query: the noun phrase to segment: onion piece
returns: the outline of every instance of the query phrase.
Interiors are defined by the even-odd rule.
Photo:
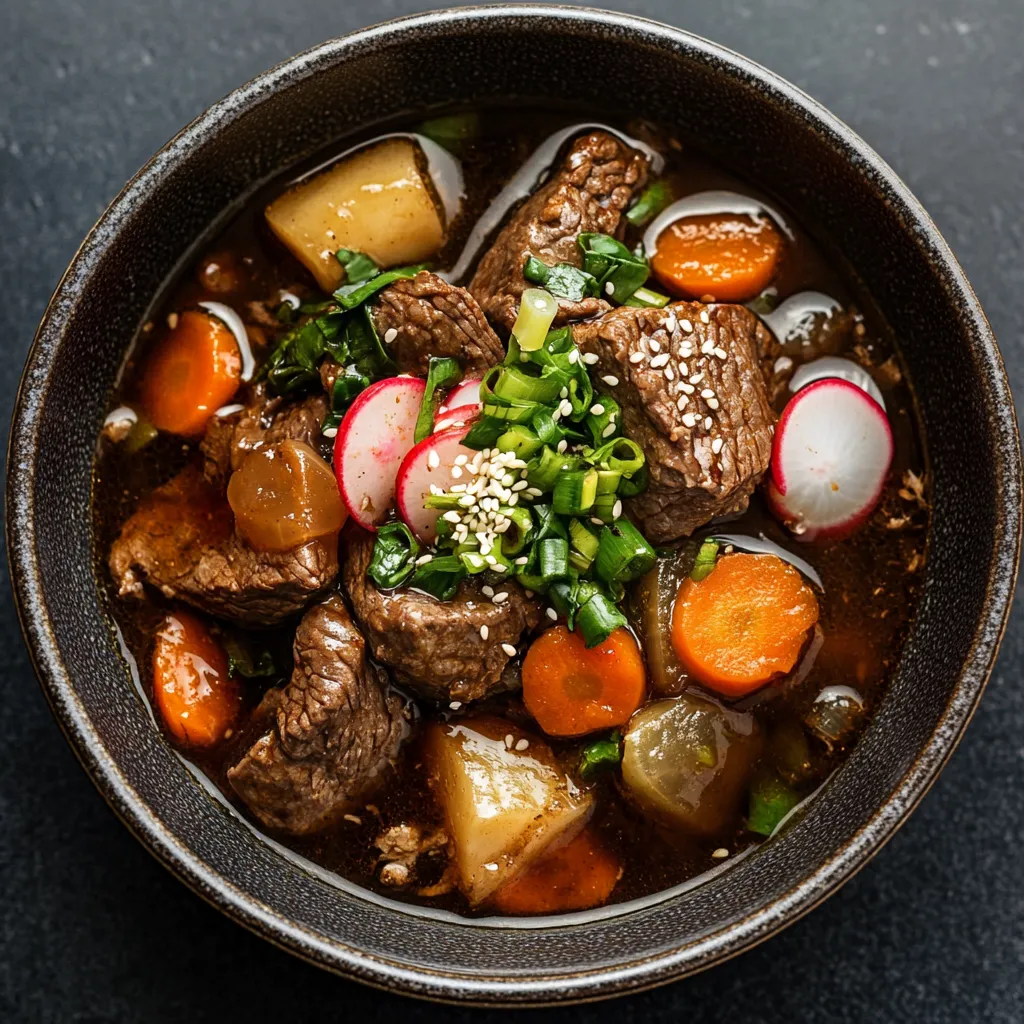
[[[805,560],[793,554],[761,534],[757,537],[747,535],[725,534],[715,533],[712,538],[724,545],[730,545],[742,551],[759,554],[772,554],[792,565],[817,587],[824,591],[824,584],[816,570]]]
[[[838,378],[855,385],[873,398],[884,411],[886,407],[882,393],[869,373],[857,363],[841,357],[825,356],[802,365],[795,371],[789,383],[790,392],[795,393],[817,380],[828,378]]]
[[[255,361],[250,344],[246,328],[240,316],[230,307],[218,302],[204,301],[197,304],[225,324],[234,336],[239,349],[242,363],[241,380],[250,381],[255,373]]]

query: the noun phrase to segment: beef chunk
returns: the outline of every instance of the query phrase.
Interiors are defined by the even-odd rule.
[[[337,545],[333,539],[317,540],[287,553],[255,552],[235,534],[232,514],[220,489],[206,481],[197,468],[189,467],[146,499],[124,525],[111,549],[109,567],[121,596],[141,596],[145,581],[168,597],[181,600],[209,613],[250,626],[273,625],[300,611],[307,602],[332,582],[338,572]]]
[[[598,131],[576,139],[561,166],[514,214],[480,262],[469,288],[489,318],[510,331],[516,319],[520,295],[530,285],[522,275],[524,264],[531,255],[550,265],[565,262],[580,267],[583,261],[576,242],[580,233],[593,232],[616,235],[623,211],[647,178],[647,157],[608,132]],[[596,315],[610,308],[603,298],[585,298],[577,303],[561,299],[555,325]]]
[[[573,336],[583,351],[600,357],[592,369],[597,390],[612,394],[622,407],[623,430],[644,449],[651,477],[648,490],[629,502],[629,512],[654,544],[686,536],[715,517],[742,512],[770,461],[774,420],[759,359],[773,344],[770,334],[754,314],[742,306],[677,303],[660,310],[620,307],[597,321],[577,326]]]
[[[204,472],[210,482],[223,483],[237,469],[246,455],[262,446],[285,440],[302,440],[318,451],[322,436],[319,428],[328,410],[327,400],[321,395],[314,395],[297,402],[280,397],[268,396],[265,385],[261,384],[251,389],[251,396],[243,409],[230,415],[211,418],[200,447],[205,459]]]
[[[365,641],[356,629],[340,596],[334,595],[305,614],[294,637],[294,670],[288,686],[268,691],[256,713],[256,719],[267,721],[267,729],[227,775],[235,791],[263,824],[297,836],[319,831],[362,802],[382,782],[406,731],[401,700],[386,691],[386,678],[367,662]]]
[[[378,590],[366,572],[372,556],[373,537],[366,532],[353,530],[347,537],[347,555],[342,578],[358,621],[364,630],[375,658],[389,667],[394,678],[422,696],[435,700],[468,702],[504,689],[503,671],[510,659],[502,644],[518,645],[524,632],[531,630],[539,623],[541,609],[538,602],[527,598],[518,584],[511,580],[499,586],[510,595],[503,603],[495,604],[481,592],[479,579],[471,578],[462,583],[453,600],[442,602],[420,592],[404,589],[386,592]],[[487,639],[481,637],[481,626],[487,626]]]
[[[372,315],[376,329],[401,372],[426,375],[430,356],[457,358],[465,372],[481,373],[504,360],[504,349],[473,296],[464,289],[450,285],[435,274],[423,270],[413,278],[400,280],[382,290]]]

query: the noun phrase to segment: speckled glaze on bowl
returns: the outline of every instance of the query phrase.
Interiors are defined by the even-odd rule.
[[[164,148],[125,188],[89,235],[54,294],[28,358],[11,433],[7,506],[8,542],[22,623],[44,690],[69,741],[106,799],[142,842],[190,887],[239,922],[293,953],[347,976],[410,994],[451,1001],[516,1004],[588,1000],[647,987],[701,970],[769,936],[828,896],[878,849],[916,805],[953,749],[983,690],[1001,638],[1016,576],[1021,518],[1018,438],[1010,393],[994,337],[963,273],[927,215],[885,163],[848,129],[798,90],[739,55],[675,29],[625,16],[581,9],[517,7],[462,9],[403,19],[319,46],[262,75],[211,108]],[[671,127],[782,198],[846,259],[891,325],[913,379],[926,436],[935,510],[920,610],[885,702],[859,745],[799,823],[698,888],[596,914],[537,921],[467,921],[401,907],[302,865],[214,800],[158,733],[128,671],[98,597],[90,523],[91,472],[98,430],[125,351],[164,282],[213,222],[268,177],[375,118],[452,103],[506,100],[562,99],[605,114],[641,114]]]

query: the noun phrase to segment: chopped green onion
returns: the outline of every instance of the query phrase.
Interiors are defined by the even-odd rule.
[[[569,553],[568,544],[565,539],[557,537],[550,537],[539,542],[538,549],[540,576],[546,585],[555,580],[565,578],[569,572]]]
[[[520,555],[533,531],[533,519],[529,508],[521,506],[501,506],[498,511],[507,518],[512,524],[502,536],[501,544],[503,553],[509,556]]]
[[[636,227],[641,227],[651,220],[672,202],[673,194],[669,183],[662,178],[653,182],[642,191],[640,195],[625,214],[627,220]]]
[[[553,448],[546,446],[534,458],[529,461],[527,468],[527,480],[530,486],[534,487],[546,492],[552,492],[559,477],[565,472],[574,470],[581,464],[581,460],[575,456],[557,453]]]
[[[459,558],[469,574],[476,574],[485,571],[488,567],[485,557],[478,551],[474,550],[459,551]]]
[[[366,572],[381,589],[393,589],[404,583],[413,572],[415,567],[414,563],[420,552],[420,545],[408,527],[402,522],[392,522],[380,527],[376,536],[371,561]]]
[[[595,502],[597,483],[597,472],[592,469],[579,469],[559,473],[555,480],[552,495],[552,505],[556,513],[564,515],[576,515],[586,512]]]
[[[616,729],[606,737],[592,742],[583,749],[578,770],[580,777],[585,781],[589,781],[606,770],[620,764],[622,757],[622,732]]]
[[[602,395],[595,405],[603,410],[597,413],[590,412],[595,406],[591,406],[586,417],[585,423],[591,434],[595,447],[601,450],[609,449],[609,438],[614,434],[618,434],[621,429],[621,410],[617,401],[609,395]],[[599,464],[599,458],[594,464]]]
[[[598,280],[600,294],[610,296],[615,302],[624,303],[645,283],[649,275],[649,267],[646,259],[633,253],[622,243],[607,235],[596,233],[582,233],[578,238],[578,245],[583,255],[583,269]]]
[[[597,495],[613,495],[617,493],[622,476],[621,472],[617,470],[598,470]]]
[[[619,608],[603,593],[598,592],[581,605],[576,614],[576,623],[583,636],[586,648],[591,648],[601,643],[617,629],[627,625],[626,618]]]
[[[460,380],[462,375],[458,361],[454,358],[430,357],[426,385],[414,431],[414,442],[418,443],[430,435],[433,429],[437,390],[450,388]]]
[[[622,437],[615,438],[603,445],[588,456],[589,461],[593,464],[618,472],[627,479],[631,477],[645,465],[645,457],[639,445],[631,439]]]
[[[498,438],[510,428],[504,420],[485,415],[476,421],[461,442],[464,447],[479,450],[494,446]]]
[[[541,348],[551,324],[557,312],[558,304],[556,300],[550,293],[538,288],[531,288],[524,291],[520,300],[520,308],[512,332],[522,352],[530,352]]]
[[[652,308],[663,308],[669,303],[670,297],[666,295],[652,290],[645,287],[638,287],[624,304],[631,307]]]
[[[379,273],[380,269],[373,259],[364,253],[342,248],[335,253],[335,257],[345,270],[345,283],[352,285],[357,285],[369,280]]]
[[[542,442],[532,430],[520,424],[511,427],[497,438],[494,444],[500,452],[514,452],[520,459],[528,460],[543,447]]]
[[[619,495],[623,498],[628,498],[637,496],[645,491],[648,485],[649,479],[649,472],[646,463],[630,477],[623,476],[620,482],[618,490]]]
[[[599,539],[588,527],[579,520],[574,518],[569,522],[569,537],[574,548],[591,561],[596,557],[599,545]]]
[[[555,372],[537,376],[529,374],[522,367],[502,367],[493,387],[489,387],[494,397],[504,402],[519,403],[531,402],[546,405],[558,398],[560,390],[569,383],[566,375]]]
[[[720,546],[717,541],[710,539],[703,542],[699,550],[690,576],[694,582],[701,582],[711,573],[715,566],[718,552]]]
[[[618,518],[615,514],[615,507],[619,499],[615,493],[598,493],[596,497],[593,505],[589,511],[590,516],[604,523],[609,523]]]
[[[766,836],[770,836],[789,812],[799,803],[799,795],[774,774],[761,777],[751,789],[747,825],[749,831]]]
[[[656,555],[652,547],[629,520],[622,519],[602,529],[595,564],[595,571],[600,578],[606,581],[626,582],[635,579],[649,571],[656,561]]]

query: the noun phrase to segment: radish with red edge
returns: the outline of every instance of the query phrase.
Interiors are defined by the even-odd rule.
[[[456,474],[456,461],[461,454],[467,462],[471,460],[479,453],[461,444],[469,428],[457,427],[429,436],[411,449],[403,460],[397,476],[397,502],[400,515],[421,542],[432,543],[436,536],[436,524],[442,510],[423,507],[431,492],[431,485],[446,492],[458,481],[466,482],[471,478],[463,475],[461,467]]]
[[[460,406],[477,406],[481,405],[480,394],[481,379],[477,378],[466,378],[450,390],[443,405],[438,410],[438,416],[443,414]]]
[[[425,390],[425,381],[419,378],[400,376],[379,381],[361,392],[347,411],[339,428],[334,447],[334,466],[343,502],[354,520],[372,532],[383,522],[394,501],[396,475],[404,458],[414,444],[415,426]]]
[[[470,424],[479,417],[483,409],[482,405],[471,405],[467,404],[448,409],[438,414],[434,422],[433,433],[438,433],[456,426],[462,426]]]
[[[893,440],[889,422],[881,406],[857,385],[838,378],[826,378],[803,387],[787,405],[775,431],[767,496],[774,512],[799,538],[807,540],[842,537],[865,521],[878,503],[893,456]]]

